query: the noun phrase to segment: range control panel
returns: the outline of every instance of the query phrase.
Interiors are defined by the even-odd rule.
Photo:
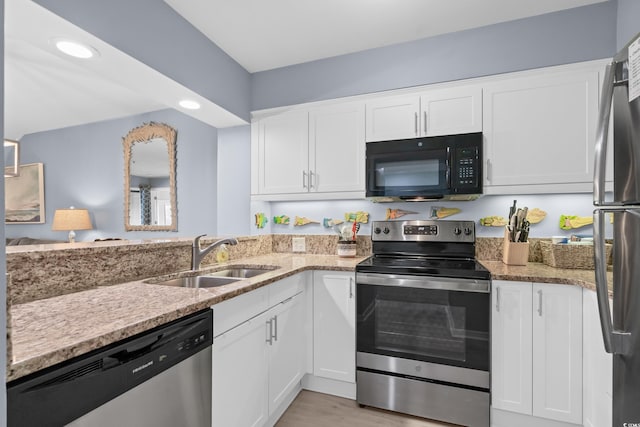
[[[447,242],[475,243],[475,223],[471,221],[422,220],[412,220],[408,221],[397,220],[393,221],[376,221],[372,222],[372,241],[414,241]]]

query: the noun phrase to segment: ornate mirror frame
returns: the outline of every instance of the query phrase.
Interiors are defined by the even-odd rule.
[[[176,182],[176,131],[171,127],[162,123],[149,122],[133,129],[123,138],[124,158],[124,215],[125,231],[177,231],[177,200],[176,193],[177,189]],[[131,167],[132,149],[135,144],[144,144],[149,142],[156,138],[162,138],[167,142],[169,165],[170,200],[171,210],[171,225],[131,225],[130,220],[130,176]]]

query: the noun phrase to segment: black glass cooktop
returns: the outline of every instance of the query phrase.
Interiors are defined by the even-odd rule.
[[[446,258],[411,256],[389,255],[373,255],[359,263],[356,267],[356,272],[362,272],[386,274],[398,274],[415,275],[438,276],[454,278],[459,278],[489,280],[491,275],[487,269],[474,259],[464,258]]]

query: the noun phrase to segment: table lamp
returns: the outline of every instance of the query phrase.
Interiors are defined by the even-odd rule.
[[[88,210],[84,209],[76,209],[72,207],[68,209],[57,209],[54,214],[52,229],[54,231],[69,231],[69,242],[71,243],[75,242],[75,234],[74,230],[89,230],[93,228],[91,222]]]

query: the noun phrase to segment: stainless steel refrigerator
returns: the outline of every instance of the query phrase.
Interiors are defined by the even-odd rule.
[[[606,351],[613,354],[613,427],[640,425],[640,95],[640,33],[623,49],[615,57],[607,69],[603,85],[597,132],[594,186],[594,240],[597,292],[600,322]],[[613,302],[610,306],[607,285],[604,226],[607,213],[613,213]],[[604,180],[605,174],[605,160],[608,142],[613,143],[614,177],[613,197],[605,196]],[[613,141],[608,141],[609,125],[613,120]]]

